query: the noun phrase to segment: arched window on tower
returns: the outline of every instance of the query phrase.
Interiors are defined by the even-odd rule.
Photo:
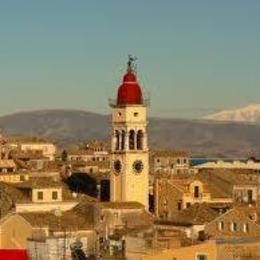
[[[137,135],[137,148],[138,150],[142,150],[143,148],[143,135],[144,137],[143,132],[142,130],[138,130]]]
[[[118,130],[116,130],[115,133],[116,140],[115,147],[116,150],[119,150],[120,146],[120,134]]]
[[[121,150],[124,150],[125,148],[125,141],[126,133],[123,129],[122,131],[121,136]]]
[[[130,130],[129,135],[129,148],[130,150],[134,150],[135,148],[135,131],[134,130]]]

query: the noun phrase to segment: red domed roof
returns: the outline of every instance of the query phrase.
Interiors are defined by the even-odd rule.
[[[137,81],[136,76],[132,71],[128,71],[124,76],[122,85],[120,86],[118,90],[117,101],[117,105],[137,104],[142,104],[143,100],[142,93],[141,89]]]

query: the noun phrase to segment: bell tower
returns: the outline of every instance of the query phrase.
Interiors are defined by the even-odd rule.
[[[136,201],[142,203],[148,211],[148,177],[149,171],[147,133],[147,107],[144,100],[141,89],[137,80],[134,63],[135,59],[129,56],[126,73],[123,77],[122,85],[119,87],[116,101],[110,103],[112,110],[112,159],[110,183],[110,195],[111,201],[117,201],[121,202],[132,201]]]

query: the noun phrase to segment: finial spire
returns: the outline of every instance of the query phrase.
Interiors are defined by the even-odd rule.
[[[136,69],[137,67],[136,63],[137,57],[133,56],[130,54],[128,55],[127,70],[128,72],[132,72],[136,73]]]

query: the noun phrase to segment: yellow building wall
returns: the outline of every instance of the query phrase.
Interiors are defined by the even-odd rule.
[[[112,114],[112,122],[115,123],[123,123],[121,122],[133,124],[139,123],[143,124],[146,123],[147,114],[146,111],[147,110],[145,106],[139,105],[141,106],[135,105],[134,106],[122,107],[114,108]]]
[[[0,248],[3,249],[24,249],[26,248],[27,238],[31,237],[32,233],[32,228],[30,224],[26,222],[23,218],[17,215],[9,215],[5,217],[5,218],[1,220],[0,227]]]
[[[142,147],[145,149],[139,150],[132,150],[116,151],[112,152],[111,159],[112,163],[116,160],[120,160],[122,164],[122,169],[121,173],[117,175],[113,174],[113,166],[110,181],[111,179],[111,201],[136,201],[142,203],[148,210],[149,184],[148,176],[149,174],[149,158],[147,145],[145,142]],[[145,136],[143,141],[146,142],[146,132],[147,120],[146,107],[142,105],[132,105],[134,106],[119,107],[113,108],[112,114],[112,118],[113,130],[123,130],[127,132],[131,130],[137,131],[138,130],[142,130]],[[133,167],[134,161],[141,160],[143,164],[143,169],[141,173],[137,174],[134,172]],[[112,146],[113,148],[113,141]]]
[[[62,189],[60,188],[48,188],[42,189],[38,188],[40,189],[33,189],[32,192],[32,202],[49,202],[62,201]],[[58,196],[56,200],[53,200],[52,197],[52,192],[57,192],[58,194]],[[43,192],[43,199],[41,200],[38,199],[38,192]]]
[[[21,174],[22,175],[18,174],[6,173],[8,174],[1,174],[0,177],[0,182],[11,183],[17,183],[28,180],[29,179],[29,175]],[[23,176],[24,179],[20,178]]]

